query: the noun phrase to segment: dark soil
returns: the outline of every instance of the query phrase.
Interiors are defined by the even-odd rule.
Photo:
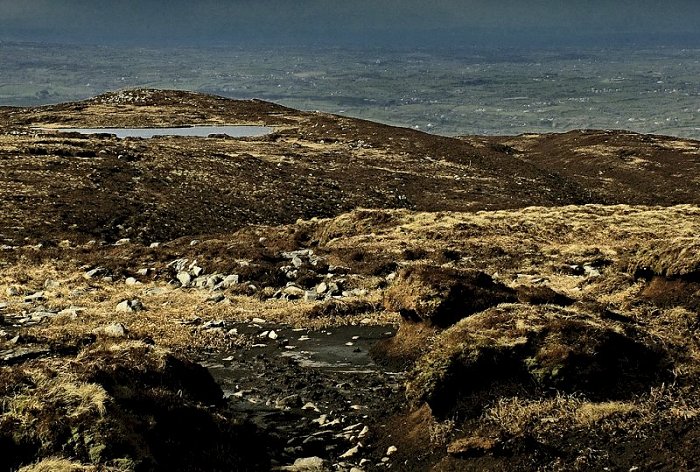
[[[358,207],[464,211],[589,203],[670,204],[700,202],[698,187],[691,180],[677,177],[677,168],[698,167],[697,143],[686,142],[695,152],[665,146],[665,139],[624,133],[571,133],[524,141],[528,148],[515,154],[461,140],[332,115],[301,112],[260,101],[238,101],[184,92],[142,91],[138,101],[110,94],[83,102],[35,108],[0,110],[0,180],[2,184],[0,226],[5,243],[15,245],[67,238],[115,240],[128,237],[148,242],[232,231],[247,225],[292,223],[299,218],[335,216]],[[252,139],[183,138],[123,139],[42,133],[31,129],[36,126],[156,126],[214,122],[275,125],[278,130],[273,135]],[[641,170],[629,169],[623,158],[574,159],[572,147],[608,142],[612,145],[642,150],[649,164]],[[599,170],[613,181],[601,187]]]

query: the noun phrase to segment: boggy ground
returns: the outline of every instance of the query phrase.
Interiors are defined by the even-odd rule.
[[[471,213],[358,210],[335,218],[309,220],[276,227],[251,227],[209,239],[182,238],[153,248],[137,243],[28,246],[4,250],[0,282],[3,304],[3,440],[13,454],[4,456],[10,468],[48,457],[87,467],[138,470],[167,467],[167,460],[198,430],[209,432],[197,438],[196,454],[182,458],[181,468],[192,470],[245,470],[311,464],[330,470],[533,470],[630,470],[691,470],[697,466],[698,362],[699,251],[700,210],[697,206],[649,207],[591,205]],[[303,339],[319,336],[320,330],[365,334],[369,326],[398,335],[375,342],[367,373],[315,368],[285,354],[305,350]],[[347,333],[338,346],[365,352],[370,346]],[[219,380],[219,387],[202,368],[186,359],[199,360]],[[230,444],[227,455],[216,454],[220,443]]]
[[[0,234],[0,470],[413,470],[691,470],[698,467],[698,315],[700,308],[700,222],[697,142],[608,131],[580,131],[562,135],[454,139],[319,113],[301,112],[258,101],[241,102],[188,93],[141,90],[103,95],[83,102],[30,109],[0,108]],[[35,131],[33,127],[82,126],[169,126],[191,124],[266,124],[276,132],[256,139],[194,138],[119,139]]]

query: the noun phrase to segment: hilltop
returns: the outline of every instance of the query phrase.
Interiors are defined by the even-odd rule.
[[[317,470],[691,470],[697,467],[700,363],[700,142],[617,131],[578,130],[563,134],[448,138],[325,113],[303,112],[260,101],[241,101],[177,91],[138,90],[112,93],[81,102],[39,108],[0,108],[0,399],[0,469],[5,470]],[[258,138],[229,137],[126,139],[45,130],[60,127],[163,127],[197,124],[266,125],[274,132]]]
[[[239,101],[192,93],[139,90],[104,95],[82,102],[35,108],[0,110],[0,162],[4,183],[1,192],[5,207],[0,223],[7,244],[56,238],[94,238],[112,241],[128,237],[151,243],[191,235],[233,231],[250,224],[283,224],[314,217],[332,217],[357,208],[404,208],[420,211],[469,211],[576,204],[623,204],[668,205],[700,202],[698,181],[700,142],[616,132],[574,132],[564,135],[462,140],[321,113],[301,112],[262,101]],[[67,127],[161,127],[193,124],[256,124],[274,127],[275,131],[264,138],[236,139],[217,138],[199,139],[168,137],[144,140],[45,132],[36,128]]]

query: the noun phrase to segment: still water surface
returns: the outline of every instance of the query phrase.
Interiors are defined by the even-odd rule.
[[[155,136],[175,136],[198,137],[206,137],[213,134],[227,135],[231,137],[252,137],[263,136],[272,132],[272,128],[264,126],[195,126],[193,127],[161,128],[64,128],[55,130],[62,132],[75,132],[83,134],[111,134],[115,135],[119,138],[151,138]]]

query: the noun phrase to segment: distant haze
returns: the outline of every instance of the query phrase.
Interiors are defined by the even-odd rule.
[[[270,45],[381,46],[401,47],[462,45],[527,46],[644,44],[700,44],[700,0],[668,0],[664,2],[645,0],[529,0],[435,0],[431,1],[397,0],[380,1],[300,0],[167,1],[141,0],[0,0],[0,40],[114,44],[158,45],[235,45],[258,44]]]

